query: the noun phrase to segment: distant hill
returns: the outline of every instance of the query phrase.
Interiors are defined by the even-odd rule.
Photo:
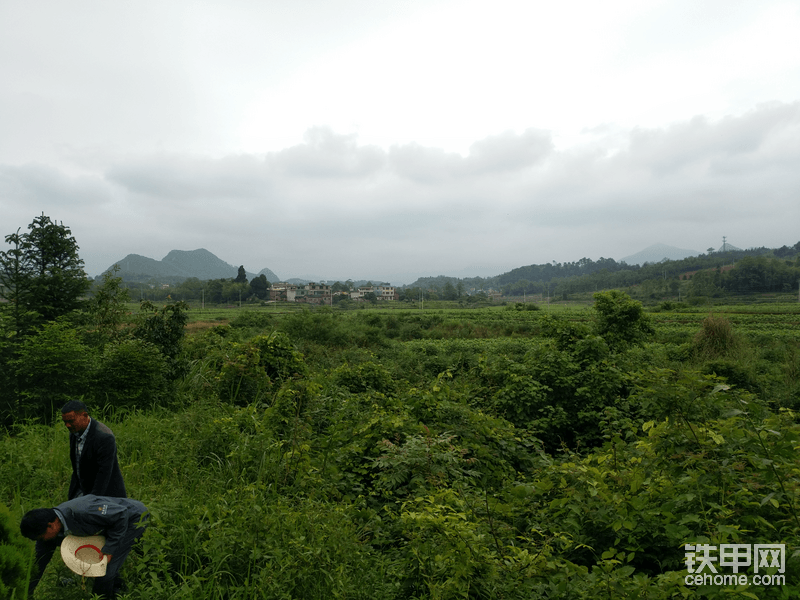
[[[659,263],[665,259],[670,260],[681,260],[688,257],[697,256],[703,253],[693,250],[687,250],[664,244],[655,244],[635,254],[625,257],[619,260],[630,265],[649,263]]]
[[[143,281],[155,278],[184,279],[195,277],[202,280],[235,278],[238,273],[238,267],[223,261],[206,249],[199,249],[191,251],[171,250],[161,261],[135,254],[130,254],[124,258],[113,263],[120,266],[120,271],[118,275],[126,281]],[[264,268],[257,274],[246,272],[249,281],[263,273],[270,282],[280,281],[279,277],[269,269]],[[114,265],[105,270],[110,271]]]

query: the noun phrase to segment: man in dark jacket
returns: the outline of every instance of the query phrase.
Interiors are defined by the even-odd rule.
[[[113,432],[101,422],[90,418],[86,405],[79,401],[69,401],[62,409],[62,419],[70,433],[70,458],[73,470],[68,493],[68,500],[87,494],[115,497],[126,497],[126,489],[117,459],[116,442]]]
[[[107,497],[122,498],[128,497],[117,457],[116,441],[113,432],[105,425],[99,421],[90,417],[86,406],[82,401],[73,400],[66,403],[62,408],[62,419],[70,433],[70,458],[72,465],[72,473],[68,493],[69,500],[90,494]],[[60,544],[60,538],[49,540],[37,540],[35,561],[36,565],[31,574],[28,597],[31,597],[55,550]]]
[[[112,599],[116,597],[115,583],[119,572],[134,542],[143,534],[147,519],[147,508],[140,502],[132,499],[103,497],[89,494],[70,500],[50,509],[43,508],[31,510],[24,515],[20,524],[20,530],[23,536],[41,542],[55,542],[57,546],[66,535],[87,536],[101,535],[105,537],[105,545],[99,550],[109,557],[105,575],[94,580],[93,593],[98,594],[105,599]]]

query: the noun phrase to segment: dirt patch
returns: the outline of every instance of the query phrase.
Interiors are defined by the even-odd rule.
[[[197,321],[188,323],[185,327],[185,332],[190,335],[192,334],[199,333],[205,330],[221,325],[227,324],[227,321],[213,320],[215,321]]]

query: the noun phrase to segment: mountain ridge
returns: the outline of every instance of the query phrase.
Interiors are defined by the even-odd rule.
[[[139,279],[143,277],[149,279],[162,277],[187,279],[193,277],[203,280],[235,278],[238,274],[238,267],[224,261],[206,249],[202,248],[194,250],[171,250],[161,261],[136,254],[129,254],[104,271],[109,272],[115,265],[119,266],[118,276],[124,279]],[[245,270],[248,281],[263,274],[272,283],[280,281],[279,277],[268,268],[263,268],[257,274]]]
[[[656,243],[632,255],[620,259],[619,262],[624,262],[630,265],[649,263],[658,263],[664,260],[681,260],[693,256],[697,256],[703,253],[693,250],[683,249],[661,243]]]
[[[104,271],[108,272],[116,265],[120,267],[119,276],[128,281],[143,281],[154,279],[173,280],[177,281],[193,277],[203,280],[235,278],[238,274],[238,267],[224,261],[206,249],[201,248],[194,250],[171,250],[161,261],[136,254],[129,254]],[[623,258],[617,261],[631,266],[660,263],[665,260],[676,261],[704,254],[693,250],[684,249],[658,242],[636,253]],[[310,278],[306,276],[289,279],[280,279],[270,268],[263,268],[257,273],[246,271],[248,281],[263,274],[272,283],[287,281],[300,284],[312,281],[337,281],[330,278]],[[467,277],[439,275],[448,279],[479,280],[499,280],[504,276],[529,267],[519,267],[496,275],[483,277],[477,276]],[[389,281],[394,278],[371,278],[370,281]],[[414,286],[414,284],[394,283],[390,284],[400,287]],[[462,269],[457,272],[465,276],[468,269]],[[417,282],[423,279],[430,279],[430,277],[417,277]]]

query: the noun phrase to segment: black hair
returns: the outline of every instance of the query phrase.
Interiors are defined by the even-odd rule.
[[[79,400],[70,400],[62,407],[61,412],[63,414],[74,411],[78,413],[88,412],[88,409],[85,403]]]
[[[52,521],[58,518],[54,509],[50,508],[34,509],[26,513],[23,517],[20,524],[20,531],[23,536],[29,539],[35,540],[46,532],[49,525]]]

